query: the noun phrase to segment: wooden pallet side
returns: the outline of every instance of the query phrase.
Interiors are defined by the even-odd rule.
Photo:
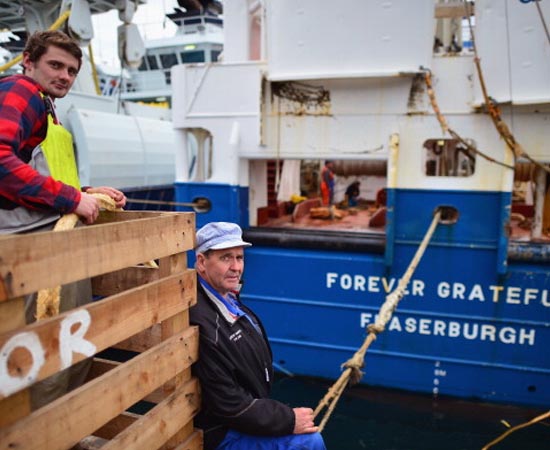
[[[189,325],[189,309],[196,301],[196,275],[194,269],[187,269],[186,251],[192,249],[194,242],[194,213],[157,213],[141,212],[102,213],[98,224],[64,232],[50,232],[0,238],[0,449],[15,448],[54,450],[68,449],[78,443],[84,448],[127,449],[202,449],[202,432],[193,428],[193,419],[200,405],[199,383],[191,376],[191,364],[198,358],[198,329]],[[30,325],[25,325],[24,296],[40,289],[91,277],[94,296],[101,299]],[[29,391],[36,382],[58,376],[60,369],[72,366],[88,358],[93,358],[92,367],[84,384],[32,412],[29,403]],[[131,349],[131,359],[114,361],[97,356],[102,350]],[[145,401],[153,405],[149,411],[138,414],[130,412],[131,407]],[[154,259],[158,264],[156,270],[136,264]]]
[[[183,313],[194,302],[196,277],[193,269],[182,273],[173,275],[121,293],[16,330],[0,335],[0,348],[4,349],[5,354],[4,359],[9,359],[10,369],[19,374],[27,374],[26,377],[7,375],[0,379],[0,400],[30,385],[120,342],[140,332],[154,324],[172,317],[178,313]],[[71,333],[72,326],[79,326],[78,332]],[[27,351],[16,351],[23,346]]]
[[[184,332],[174,336],[140,355],[49,404],[10,426],[0,429],[0,449],[22,448],[31,450],[60,449],[69,448],[94,431],[123,412],[155,389],[191,365],[198,358],[198,331],[194,326]],[[188,402],[184,408],[191,417],[200,405],[200,396],[196,381],[192,380],[178,391]],[[148,417],[151,411],[134,423],[139,423]],[[177,422],[174,427],[181,425]],[[139,440],[139,436],[133,436]]]
[[[194,238],[194,213],[169,213],[159,214],[151,213],[151,217],[77,228],[73,230],[54,232],[33,233],[22,235],[0,237],[0,301],[19,296],[30,294],[44,288],[49,288],[113,271],[171,255],[193,248]]]

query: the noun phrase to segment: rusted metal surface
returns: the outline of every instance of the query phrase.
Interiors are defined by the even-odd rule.
[[[412,78],[410,91],[407,103],[408,114],[417,114],[421,113],[424,114],[427,112],[426,109],[425,101],[424,101],[426,89],[425,88],[424,76],[421,72]]]
[[[279,113],[284,114],[302,116],[302,115],[331,116],[331,107],[330,92],[323,87],[294,81],[286,81],[284,82],[274,82],[271,84],[272,102],[277,98],[283,101]]]

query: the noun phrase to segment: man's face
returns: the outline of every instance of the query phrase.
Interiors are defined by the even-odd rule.
[[[28,54],[24,54],[23,59],[23,64],[25,68],[25,74],[33,79],[41,85],[45,92],[53,98],[61,98],[65,96],[73,85],[79,70],[79,63],[78,59],[66,51],[56,46],[50,45],[45,53],[35,62],[30,61]]]
[[[197,271],[214,289],[224,296],[231,291],[238,290],[240,281],[244,267],[244,254],[243,247],[234,247],[234,248],[219,250],[213,250],[209,252],[208,256],[201,254],[197,254]]]

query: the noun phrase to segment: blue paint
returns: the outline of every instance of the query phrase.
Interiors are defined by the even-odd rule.
[[[196,217],[196,225],[198,229],[205,224],[212,221],[225,221],[238,223],[244,228],[248,227],[248,187],[232,186],[224,184],[214,183],[189,183],[175,182],[175,190],[176,202],[191,202],[198,197],[206,197],[211,201],[212,209],[206,213],[198,213]],[[192,211],[191,208],[178,207],[177,211]]]
[[[508,241],[503,229],[509,215],[510,194],[499,192],[438,191],[389,189],[385,254],[327,248],[323,249],[257,244],[247,250],[242,299],[263,318],[273,347],[276,364],[289,373],[335,379],[340,375],[340,367],[359,347],[366,336],[365,326],[373,321],[388,291],[392,291],[407,268],[427,230],[437,206],[452,206],[459,211],[458,222],[447,225],[439,225],[390,324],[371,346],[367,353],[364,383],[421,392],[471,397],[499,402],[527,404],[546,407],[550,402],[550,354],[545,347],[550,338],[550,272],[544,259],[529,261],[525,257],[507,261]],[[246,230],[248,223],[247,188],[217,184],[180,184],[176,186],[176,201],[189,201],[198,196],[208,197],[214,205],[209,213],[197,216],[197,227],[209,221],[225,220],[238,222]]]

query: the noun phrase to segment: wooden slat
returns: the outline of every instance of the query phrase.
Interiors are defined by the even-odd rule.
[[[24,327],[26,323],[25,320],[25,301],[24,297],[19,297],[6,302],[0,302],[0,333],[4,333],[19,328]]]
[[[78,450],[97,450],[101,449],[104,444],[107,443],[105,439],[94,436],[88,436],[78,442]]]
[[[30,414],[31,410],[29,390],[24,389],[6,398],[0,399],[0,427],[4,427]],[[0,333],[7,332],[21,328],[25,326],[25,301],[23,297],[21,297],[5,302],[0,302]]]
[[[166,320],[161,323],[161,336],[163,340],[168,338],[172,335],[189,326],[189,312],[185,311]],[[187,254],[181,253],[163,258],[159,261],[159,269],[161,276],[168,276],[173,273],[180,271],[187,266]],[[177,375],[175,378],[164,384],[162,391],[163,395],[168,395],[179,389],[182,384],[187,382],[191,376],[191,369],[187,370]],[[193,423],[184,424],[180,422],[179,426],[177,430],[170,439],[166,445],[168,448],[172,448],[187,438],[192,430]]]
[[[435,18],[458,18],[467,17],[469,14],[474,15],[474,5],[472,4],[468,7],[466,7],[463,1],[458,1],[443,3],[439,3],[435,5]]]
[[[110,440],[133,423],[140,419],[143,416],[133,413],[128,412],[124,412],[112,419],[93,433],[93,435],[106,439]]]
[[[142,418],[128,427],[103,447],[104,450],[110,450],[131,448],[135,450],[144,450],[157,449],[163,444],[186,423],[190,422],[200,407],[200,397],[197,379],[192,379],[151,410]]]
[[[0,400],[0,428],[7,426],[30,414],[31,410],[29,389],[25,389],[14,394],[7,398]]]
[[[121,365],[121,362],[113,361],[101,358],[96,357],[92,359],[92,363],[86,377],[86,382],[94,379]]]
[[[191,305],[196,299],[196,278],[194,270],[189,269],[185,272],[142,286],[85,306],[33,324],[17,331],[36,334],[48,356],[45,361],[35,381],[48,377],[61,369],[60,348],[64,343],[60,341],[59,334],[63,321],[71,315],[81,313],[83,309],[89,313],[90,325],[84,338],[96,347],[96,353],[139,332],[153,324],[171,317]],[[28,351],[16,351],[9,358],[10,368],[18,373],[27,374],[33,362]],[[18,332],[13,331],[0,336],[0,348]],[[72,365],[89,355],[72,352]],[[0,387],[7,381],[0,379]],[[21,386],[20,389],[33,383],[29,382],[26,386]]]
[[[100,211],[99,217],[94,223],[94,225],[99,225],[109,223],[122,222],[130,220],[134,220],[146,218],[159,217],[168,214],[172,214],[171,212],[163,211]]]
[[[141,266],[134,266],[105,274],[92,278],[92,291],[94,295],[103,296],[113,295],[122,291],[130,289],[159,279],[159,270],[153,268]]]
[[[195,222],[194,213],[166,213],[159,216],[131,221],[78,228],[69,231],[34,233],[0,238],[0,301],[34,292],[43,288],[47,288],[121,269],[151,260],[182,252],[193,247]]]
[[[160,277],[165,277],[171,274],[175,273],[179,273],[187,268],[187,257],[186,253],[180,253],[165,257],[160,259],[159,264],[159,271]]]
[[[119,366],[124,363],[113,361],[100,358],[94,358],[93,362],[87,376],[86,382],[98,377]],[[169,393],[165,391],[163,386],[155,390],[143,398],[144,401],[156,404],[161,403],[164,399],[168,397]],[[184,375],[183,379],[185,383],[191,379],[191,371],[187,369],[182,372]]]
[[[162,343],[158,346],[136,357],[117,368],[69,393],[9,427],[0,429],[0,450],[7,450],[17,448],[29,450],[54,450],[68,448],[75,444],[84,437],[91,434],[100,427],[135,403],[148,393],[191,365],[198,358],[198,329],[194,327]]]
[[[203,450],[203,434],[202,430],[196,429],[190,437],[186,441],[174,448],[174,450]]]
[[[160,324],[156,324],[151,327],[140,332],[131,337],[113,345],[113,348],[137,352],[142,352],[151,348],[161,342],[161,328]]]

